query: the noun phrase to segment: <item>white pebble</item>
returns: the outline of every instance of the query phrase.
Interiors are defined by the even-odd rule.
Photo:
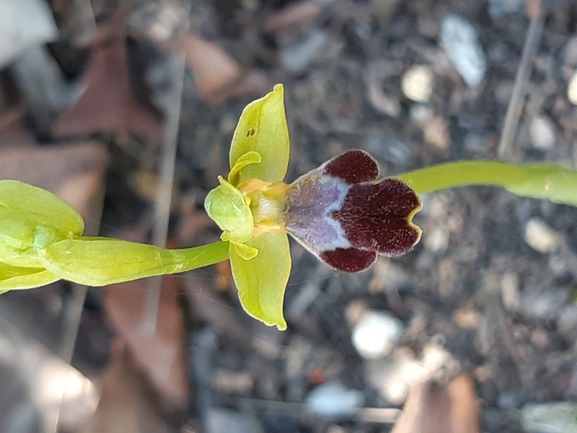
[[[532,119],[529,126],[531,142],[534,148],[545,151],[553,148],[556,138],[553,123],[547,116],[537,116]]]
[[[363,405],[364,401],[364,395],[361,391],[350,389],[337,382],[328,382],[313,389],[307,396],[305,400],[306,409],[310,414],[327,419],[335,419],[353,413]]]
[[[449,234],[448,230],[442,227],[437,227],[428,233],[424,240],[424,245],[427,250],[435,253],[439,253],[443,252],[447,249],[449,241]]]
[[[402,336],[404,328],[403,323],[398,319],[388,314],[374,311],[367,311],[361,318],[354,327],[352,331],[352,344],[363,358],[368,359],[374,359],[388,355]]]
[[[408,69],[402,76],[401,87],[405,96],[414,101],[424,103],[428,102],[431,96],[433,89],[434,75],[429,67],[422,65],[417,65]]]
[[[567,95],[569,100],[572,104],[577,105],[577,70],[575,70],[569,81]]]
[[[316,30],[310,32],[306,39],[297,45],[285,50],[281,55],[281,63],[284,69],[291,72],[301,72],[307,69],[307,68],[317,55],[319,55],[326,47],[330,40],[330,36],[326,31]]]
[[[455,67],[466,83],[471,88],[476,88],[482,81],[485,75],[487,66],[484,52],[478,40],[477,33],[474,27],[466,19],[454,14],[447,14],[443,17],[440,38],[440,45],[446,53]]]
[[[525,241],[534,249],[542,253],[548,253],[556,251],[559,245],[559,235],[552,229],[540,218],[532,218],[527,222],[525,229]]]

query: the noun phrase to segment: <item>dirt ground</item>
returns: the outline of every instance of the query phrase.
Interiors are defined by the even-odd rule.
[[[331,270],[293,241],[293,267],[284,305],[289,329],[283,333],[260,324],[241,311],[227,264],[164,280],[158,311],[149,309],[153,283],[141,282],[87,291],[66,283],[0,296],[0,315],[14,354],[2,357],[0,411],[28,410],[35,422],[4,416],[5,432],[52,431],[45,414],[59,411],[61,432],[331,432],[562,432],[522,421],[531,405],[577,400],[577,226],[577,208],[515,196],[492,187],[469,187],[423,195],[424,208],[415,218],[424,236],[413,252],[396,259],[381,258],[369,271],[348,275]],[[62,103],[51,105],[49,97],[39,99],[27,83],[24,62],[6,63],[0,75],[0,177],[23,179],[61,194],[80,208],[92,233],[150,243],[158,229],[156,192],[163,182],[162,166],[178,131],[167,242],[173,248],[217,241],[220,231],[203,213],[204,196],[228,170],[228,151],[234,127],[244,105],[283,82],[292,146],[288,182],[349,148],[365,149],[377,159],[384,177],[453,159],[505,159],[517,162],[554,162],[577,168],[577,94],[572,101],[568,85],[577,68],[577,6],[571,1],[377,0],[295,1],[291,0],[133,1],[93,0],[92,28],[79,1],[51,1],[50,7],[60,34],[56,41],[38,45],[57,68]],[[468,85],[440,43],[443,21],[450,13],[461,17],[475,29],[487,69],[477,86]],[[69,401],[62,390],[58,404],[51,408],[28,369],[40,369],[17,361],[47,349],[64,372],[68,362],[91,383]],[[522,104],[516,131],[505,156],[498,151],[510,99],[520,91]],[[403,83],[414,66],[425,66],[430,95],[412,99]],[[534,19],[534,52],[523,65],[522,54]],[[519,68],[530,68],[526,84],[516,89]],[[147,334],[140,324],[157,323]]]

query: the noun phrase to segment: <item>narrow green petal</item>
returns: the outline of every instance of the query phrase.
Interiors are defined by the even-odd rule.
[[[61,279],[59,277],[47,271],[43,268],[27,268],[12,266],[0,262],[0,294],[10,290],[25,289],[29,289],[46,285]]]
[[[210,191],[205,200],[205,209],[210,218],[222,229],[224,233],[220,238],[224,241],[230,241],[238,243],[242,243],[251,238],[254,230],[254,225],[252,213],[241,192],[220,176],[218,179],[221,185]]]
[[[272,91],[262,98],[252,102],[244,110],[234,133],[230,153],[230,167],[234,167],[237,162],[243,155],[251,151],[257,152],[263,158],[260,163],[247,165],[239,171],[238,185],[253,178],[263,180],[267,182],[274,182],[283,180],[288,167],[290,152],[290,146],[289,135],[284,106],[284,90],[282,84],[277,84]]]
[[[250,151],[242,155],[231,168],[228,177],[228,182],[234,185],[239,185],[238,179],[240,171],[245,167],[251,164],[256,164],[261,162],[262,158],[259,153],[254,151]]]
[[[108,238],[97,238],[84,237],[80,238],[64,240],[53,244],[40,251],[40,256],[46,269],[61,278],[89,286],[101,286],[153,276],[183,272],[212,264],[228,259],[228,243],[222,242],[187,249],[171,250],[149,245]]]
[[[247,313],[269,326],[276,325],[279,330],[285,330],[287,326],[283,314],[284,295],[291,268],[291,261],[288,238],[286,234],[269,232],[250,240],[246,244],[258,250],[258,255],[250,260],[246,260],[238,255],[231,249],[230,258],[233,276],[238,289],[240,302]]]

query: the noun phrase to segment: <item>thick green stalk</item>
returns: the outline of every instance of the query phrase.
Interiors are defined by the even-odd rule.
[[[543,199],[548,199],[555,202],[577,206],[577,171],[567,169],[557,164],[546,163],[538,164],[523,164],[517,165],[499,161],[478,160],[480,161],[464,161],[452,162],[424,168],[396,176],[411,186],[419,193],[426,193],[444,189],[474,185],[500,186],[517,195],[522,196]]]

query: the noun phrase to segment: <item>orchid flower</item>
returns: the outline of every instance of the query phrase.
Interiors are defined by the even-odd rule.
[[[269,325],[275,325],[280,329],[287,329],[283,314],[284,294],[291,268],[291,260],[287,232],[308,250],[330,266],[345,272],[356,272],[366,269],[376,260],[378,255],[395,256],[409,252],[420,238],[421,230],[412,223],[412,216],[421,209],[421,203],[415,192],[400,180],[391,178],[375,182],[380,172],[376,161],[364,151],[352,150],[334,158],[289,184],[283,183],[289,162],[290,142],[284,107],[283,86],[278,84],[271,93],[247,106],[241,116],[233,137],[230,153],[230,172],[227,180],[219,176],[219,185],[208,194],[205,203],[207,213],[223,231],[221,239],[229,242],[229,253],[232,272],[243,308],[251,315]]]

